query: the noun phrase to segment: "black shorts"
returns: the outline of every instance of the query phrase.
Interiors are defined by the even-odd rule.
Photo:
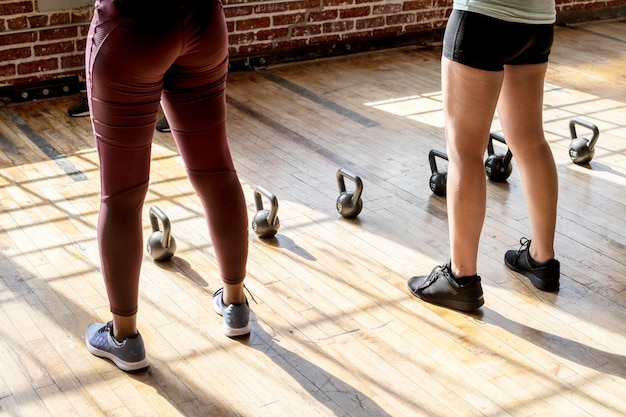
[[[446,27],[443,44],[443,56],[453,61],[475,68],[490,71],[502,71],[505,65],[519,65],[544,63],[548,61],[554,35],[554,24],[526,24],[509,22],[476,13],[458,10],[453,10]]]

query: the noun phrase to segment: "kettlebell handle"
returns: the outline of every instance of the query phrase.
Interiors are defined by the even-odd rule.
[[[580,125],[589,129],[593,132],[593,137],[589,140],[588,145],[589,150],[593,150],[596,143],[599,137],[599,131],[598,127],[594,124],[585,120],[578,118],[574,118],[570,120],[569,126],[571,138],[573,140],[578,138],[576,131],[576,125]]]
[[[336,174],[338,186],[340,193],[346,192],[346,188],[345,184],[344,177],[348,178],[355,183],[355,190],[352,199],[353,202],[357,202],[361,197],[362,192],[363,188],[363,184],[360,177],[350,172],[343,168],[340,168]]]
[[[164,249],[169,248],[170,244],[171,227],[169,219],[165,214],[165,213],[155,206],[151,206],[149,210],[151,226],[153,232],[159,231],[159,219],[163,226],[162,236],[161,243]]]
[[[448,157],[447,154],[439,150],[433,149],[431,149],[428,157],[431,170],[431,174],[432,173],[438,172],[438,170],[436,162],[435,157],[438,157],[447,161],[448,161]]]
[[[270,207],[269,214],[267,219],[270,226],[276,226],[276,218],[278,210],[278,200],[275,195],[268,190],[264,186],[257,185],[254,192],[255,203],[257,211],[263,210],[263,203],[262,196],[264,196],[269,200],[271,205]]]
[[[502,135],[495,132],[490,132],[489,139],[487,147],[487,151],[490,156],[496,154],[493,146],[493,140],[495,140],[505,145],[506,145],[505,139]],[[503,162],[506,164],[510,163],[513,156],[511,151],[507,147],[507,152],[504,156]]]

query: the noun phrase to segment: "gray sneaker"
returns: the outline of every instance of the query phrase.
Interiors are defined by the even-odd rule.
[[[156,122],[156,130],[160,132],[171,132],[171,129],[167,120],[165,117],[163,117]]]
[[[124,371],[129,372],[136,371],[148,367],[149,364],[146,358],[143,340],[139,333],[135,336],[119,343],[113,336],[113,322],[106,323],[94,323],[90,324],[85,334],[86,345],[89,352],[98,357],[109,359],[119,368]]]
[[[234,337],[246,335],[250,333],[249,326],[249,320],[250,310],[248,302],[239,305],[231,304],[227,306],[223,304],[223,288],[221,288],[213,294],[214,306],[216,313],[224,317],[223,333],[229,337]]]

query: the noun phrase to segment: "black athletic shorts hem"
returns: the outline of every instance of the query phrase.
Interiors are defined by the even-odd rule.
[[[554,24],[530,24],[510,22],[501,20],[477,13],[454,9],[451,14],[446,27],[443,44],[443,56],[453,61],[478,69],[490,71],[502,71],[505,65],[518,65],[547,63],[554,36]]]

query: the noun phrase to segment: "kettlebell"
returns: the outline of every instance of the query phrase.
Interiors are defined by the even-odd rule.
[[[336,201],[336,209],[341,216],[345,218],[354,218],[358,216],[363,207],[363,203],[361,197],[363,186],[361,178],[351,172],[342,168],[337,171],[336,178],[340,194]],[[354,191],[346,191],[345,178],[348,178],[355,183],[355,187]]]
[[[593,159],[595,152],[595,145],[599,137],[599,130],[597,126],[592,123],[579,118],[572,118],[569,124],[570,132],[572,140],[570,144],[569,151],[570,157],[574,163],[581,165],[587,164],[589,162]],[[580,125],[589,129],[594,133],[590,140],[578,137],[576,131],[576,125]]]
[[[149,211],[150,215],[150,220],[153,233],[151,235],[148,240],[147,247],[148,254],[156,261],[166,261],[174,256],[176,249],[176,243],[174,238],[171,234],[171,227],[170,222],[165,213],[155,206],[151,206]],[[159,230],[159,219],[163,226],[163,230]]]
[[[438,157],[447,161],[448,161],[448,157],[446,153],[438,150],[431,149],[428,156],[431,170],[431,175],[429,181],[429,185],[431,190],[434,194],[443,197],[447,196],[446,195],[447,171],[439,171],[437,167],[436,160],[435,158]]]
[[[485,162],[485,169],[487,177],[494,182],[505,182],[512,172],[512,165],[511,160],[513,156],[510,150],[507,149],[507,153],[505,154],[494,152],[493,139],[506,145],[505,138],[501,135],[492,131],[490,134],[487,148],[488,156]]]
[[[278,232],[280,225],[279,218],[277,217],[278,207],[278,201],[275,195],[262,186],[257,185],[254,192],[254,196],[257,212],[254,217],[252,223],[252,227],[255,233],[261,238],[271,238]],[[263,197],[267,198],[271,204],[270,210],[265,210],[263,207]]]

